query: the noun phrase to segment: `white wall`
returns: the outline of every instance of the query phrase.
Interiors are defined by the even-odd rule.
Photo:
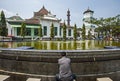
[[[93,13],[91,12],[86,13],[84,14],[84,18],[86,18],[93,17]]]
[[[60,23],[56,21],[45,20],[41,20],[40,23],[42,26],[42,30],[44,26],[47,26],[47,36],[42,35],[44,36],[42,37],[50,37],[50,28],[52,23],[53,23],[55,28],[56,26],[58,31],[57,32],[57,36],[54,37],[60,37],[60,32],[59,34],[60,28]]]
[[[12,34],[11,29],[13,28],[11,26],[7,21],[6,25],[7,23],[8,32],[8,36],[11,36]]]

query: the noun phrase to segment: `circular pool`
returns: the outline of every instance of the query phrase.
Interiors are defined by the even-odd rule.
[[[23,50],[5,49],[1,49],[0,52],[0,68],[2,72],[2,73],[15,74],[27,76],[32,77],[37,77],[42,78],[42,81],[54,81],[55,77],[55,73],[56,75],[58,72],[58,65],[57,61],[60,57],[60,52],[64,52],[63,51],[67,52],[67,55],[70,59],[71,57],[72,64],[71,62],[72,70],[77,76],[77,80],[80,81],[95,81],[96,78],[101,77],[109,77],[113,79],[113,81],[119,81],[120,77],[120,50],[118,49],[113,49],[95,50]]]

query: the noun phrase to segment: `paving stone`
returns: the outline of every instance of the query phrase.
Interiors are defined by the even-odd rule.
[[[33,78],[28,78],[27,81],[41,81],[41,79]]]
[[[97,78],[97,81],[114,81],[112,80],[108,77],[104,77],[102,78]]]
[[[3,81],[9,77],[10,76],[4,75],[0,75],[0,81]]]

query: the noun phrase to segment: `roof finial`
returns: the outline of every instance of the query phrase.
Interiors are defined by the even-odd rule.
[[[16,13],[16,16],[18,16],[18,13]]]
[[[43,4],[43,10],[45,8]]]
[[[68,11],[71,11],[69,9],[68,7]]]
[[[89,7],[88,5],[88,10],[90,10]]]

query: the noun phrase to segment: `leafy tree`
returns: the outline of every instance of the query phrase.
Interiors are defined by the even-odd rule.
[[[53,38],[54,38],[54,24],[52,22],[51,26],[50,37]]]
[[[99,33],[97,34],[97,38],[101,37],[100,36],[100,30],[99,32],[100,28],[100,27],[96,28],[95,27],[95,32]]]
[[[40,38],[43,36],[42,33],[42,27],[40,23],[40,26],[38,30],[38,34]]]
[[[22,23],[21,28],[20,35],[24,38],[26,34],[26,24],[24,23]]]
[[[74,28],[74,40],[78,39],[77,38],[77,27],[75,23]]]
[[[64,21],[63,30],[63,39],[66,40],[66,25]]]
[[[100,18],[100,19],[95,19],[92,21],[92,23],[98,26],[96,29],[100,36],[103,36],[103,37],[109,37],[109,36],[112,36],[112,37],[114,36],[114,37],[119,37],[120,34],[120,31],[119,30],[120,30],[120,27],[119,27],[120,26],[120,15],[118,15],[114,17],[109,17],[109,18]],[[113,36],[112,35],[113,35]]]
[[[112,32],[113,36],[119,38],[120,40],[120,15],[117,15],[115,18],[116,23],[115,21],[114,24],[112,27]]]
[[[6,26],[7,26],[6,23],[6,21],[5,16],[3,11],[2,10],[1,14],[0,27],[0,35],[3,36],[3,37],[8,35],[8,30]]]
[[[119,23],[116,23],[114,27],[113,25],[112,31],[112,35],[115,37],[119,38],[120,36],[120,27]]]
[[[86,38],[86,29],[84,24],[83,23],[82,32],[82,39],[85,40]]]

